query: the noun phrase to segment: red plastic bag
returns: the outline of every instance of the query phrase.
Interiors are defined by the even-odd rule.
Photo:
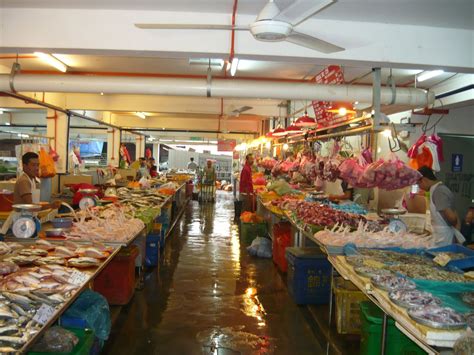
[[[59,156],[55,150],[50,146],[49,149],[49,154],[55,163],[56,162],[59,160]]]
[[[56,174],[56,170],[54,162],[52,157],[42,148],[41,147],[39,154],[39,174],[41,178],[50,178],[55,176]]]

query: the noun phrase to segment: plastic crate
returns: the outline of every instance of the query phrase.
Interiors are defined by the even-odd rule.
[[[162,225],[161,223],[155,223],[157,222],[153,223],[153,227],[151,233],[152,234],[157,234],[159,235],[161,233]]]
[[[82,329],[89,328],[88,322],[84,319],[78,317],[74,317],[63,314],[59,319],[58,324],[63,327],[68,328],[77,328]]]
[[[156,219],[156,222],[163,224],[167,224],[169,225],[171,221],[172,211],[172,204],[168,202],[166,205],[161,208],[161,212],[160,216]]]
[[[383,313],[376,305],[369,301],[360,302],[361,332],[361,337],[360,354],[364,355],[381,354],[382,325]],[[394,320],[389,318],[387,328],[385,355],[421,355],[427,354],[422,349],[400,331],[395,325]]]
[[[446,266],[451,267],[455,267],[462,270],[467,269],[474,267],[474,250],[465,247],[457,244],[448,245],[448,246],[431,249],[427,250],[427,254],[434,258],[438,253],[443,252],[447,252],[464,254],[465,258],[450,261]]]
[[[288,247],[286,250],[286,256],[288,263],[288,267],[287,282],[289,293],[295,303],[300,305],[309,304],[325,304],[329,303],[330,295],[331,264],[327,260],[326,255],[322,254],[319,248],[302,248]]]
[[[135,260],[138,255],[138,248],[134,245],[122,249],[103,270],[102,270],[94,281],[94,290],[103,295],[111,305],[123,305],[128,304],[134,294],[135,286]]]
[[[241,238],[244,244],[250,245],[255,238],[258,237],[265,237],[267,234],[267,227],[266,223],[246,223],[242,222],[240,228],[241,234]]]
[[[78,344],[74,347],[73,351],[68,353],[48,352],[37,352],[31,351],[27,353],[30,355],[35,355],[58,354],[81,355],[89,355],[95,339],[94,332],[90,329],[68,328],[64,328],[73,333],[77,336],[79,340]]]
[[[160,248],[161,236],[159,233],[158,235],[154,234],[151,234],[147,236],[146,241],[146,247],[145,266],[151,267],[156,266],[157,266],[159,262]]]
[[[368,300],[364,293],[362,292],[351,282],[339,277],[334,279],[334,285],[333,283],[335,297],[336,309],[335,311],[337,330],[339,334],[360,334],[361,332],[360,310],[359,303]]]
[[[273,260],[276,265],[281,272],[287,272],[288,264],[285,253],[287,247],[290,247],[291,243],[291,224],[288,222],[281,222],[273,225]]]

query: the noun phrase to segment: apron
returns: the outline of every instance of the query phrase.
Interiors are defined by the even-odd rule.
[[[464,236],[455,228],[447,224],[440,212],[436,208],[433,202],[433,194],[435,190],[442,182],[440,182],[430,187],[430,209],[432,232],[434,244],[434,247],[440,247],[449,245],[453,243],[453,236],[457,242],[462,244],[465,240]]]
[[[30,181],[31,186],[32,202],[34,204],[39,204],[40,202],[40,189],[38,189],[36,183],[35,178],[31,179],[28,177]]]

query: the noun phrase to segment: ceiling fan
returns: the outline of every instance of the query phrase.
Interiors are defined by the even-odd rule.
[[[239,117],[241,113],[242,113],[249,110],[253,109],[253,107],[247,106],[242,106],[242,107],[234,109],[230,112],[229,116],[232,117]]]
[[[315,14],[320,11],[336,2],[336,0],[296,0],[290,5],[281,11],[273,0],[269,1],[257,16],[256,21],[247,26],[218,25],[202,24],[152,24],[138,23],[134,25],[141,29],[165,29],[188,30],[229,30],[250,31],[254,38],[261,41],[276,42],[285,41],[289,42],[324,53],[331,53],[345,50],[343,48],[315,37],[296,31],[295,27],[302,23]]]

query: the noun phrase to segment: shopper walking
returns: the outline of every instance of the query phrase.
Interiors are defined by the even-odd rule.
[[[254,192],[252,180],[252,166],[254,162],[253,154],[247,154],[245,159],[245,163],[243,168],[241,172],[239,186],[239,199],[242,203],[242,212],[247,211],[254,211]]]
[[[198,165],[194,162],[194,158],[192,157],[191,156],[190,161],[187,166],[188,171],[189,170],[196,171],[198,169]]]

